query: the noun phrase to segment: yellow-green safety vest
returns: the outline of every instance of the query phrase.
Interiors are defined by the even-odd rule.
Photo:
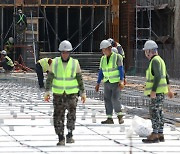
[[[13,61],[7,56],[4,57],[8,60],[7,65],[12,66],[10,67],[14,67]]]
[[[159,56],[155,56],[151,61],[147,70],[146,71],[146,81],[147,79],[144,93],[147,97],[148,94],[149,96],[152,90],[154,80],[154,76],[153,76],[151,71],[152,67],[152,64],[153,60],[158,60],[160,64],[161,75],[161,79],[158,86],[156,90],[156,93],[164,93],[164,94],[168,93],[168,89],[166,77],[167,72],[166,71],[166,66],[164,60]]]
[[[19,14],[19,20],[17,22],[18,25],[21,21],[24,23],[26,22],[24,21],[23,18],[24,17],[26,16],[23,14]]]
[[[38,63],[40,63],[41,67],[42,67],[43,71],[44,72],[48,71],[49,67],[48,60],[51,58],[43,58],[39,60]]]
[[[52,85],[52,92],[56,94],[64,94],[62,93],[71,94],[77,94],[79,91],[78,80],[77,82],[76,76],[76,72],[78,64],[79,63],[78,60],[74,59],[70,57],[70,58],[65,69],[63,66],[63,65],[61,57],[56,57],[52,62],[52,73],[54,73],[54,77]]]
[[[113,52],[112,53],[109,60],[108,65],[107,63],[107,56],[105,56],[105,55],[101,57],[100,67],[102,70],[104,77],[103,81],[105,82],[109,80],[110,83],[115,83],[120,81],[120,77],[118,68],[117,64],[118,54],[117,54]]]

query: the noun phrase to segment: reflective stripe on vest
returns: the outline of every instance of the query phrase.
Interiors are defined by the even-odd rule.
[[[44,58],[42,59],[41,59],[38,61],[40,64],[43,70],[43,72],[44,72],[48,71],[49,67],[48,60],[51,58]]]
[[[152,90],[154,80],[154,76],[153,76],[151,71],[152,67],[152,61],[156,59],[157,60],[159,61],[160,65],[161,74],[161,78],[158,86],[156,90],[156,93],[162,93],[166,94],[168,92],[168,88],[166,78],[166,68],[165,64],[163,60],[160,56],[155,56],[151,61],[148,68],[146,72],[146,81],[147,79],[144,93],[146,95],[150,95],[150,94]]]
[[[7,56],[4,57],[8,60],[7,65],[12,66],[10,67],[14,67],[13,61]]]
[[[24,23],[26,22],[23,20],[24,14],[21,15],[20,13],[19,16],[20,18],[17,23],[19,24],[21,21]]]
[[[112,52],[112,53],[109,60],[108,65],[107,62],[107,57],[105,56],[104,55],[101,59],[100,65],[100,69],[101,67],[103,72],[104,77],[103,81],[105,82],[109,80],[110,83],[115,83],[120,81],[120,77],[118,68],[117,63],[117,57],[118,55],[116,53]]]
[[[63,94],[65,92],[67,94],[77,94],[79,92],[79,88],[78,83],[76,77],[76,72],[78,61],[78,60],[71,58],[69,60],[67,64],[66,68],[64,68],[61,58],[62,57],[55,57],[57,58],[53,59],[52,66],[52,72],[54,73],[54,77],[52,87],[52,92],[58,94]]]

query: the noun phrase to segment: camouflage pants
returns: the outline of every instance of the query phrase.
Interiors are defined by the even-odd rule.
[[[60,95],[53,94],[53,98],[54,112],[53,116],[54,124],[55,131],[57,135],[64,135],[64,126],[65,114],[66,108],[68,112],[67,115],[67,129],[72,130],[76,129],[75,128],[76,112],[76,108],[78,99],[77,98],[77,94],[73,94],[67,95],[66,94]]]
[[[156,98],[151,99],[151,102],[149,108],[150,117],[152,124],[153,132],[158,133],[163,132],[164,123],[163,114],[163,106],[164,98],[165,98],[164,94],[158,94],[156,97]]]

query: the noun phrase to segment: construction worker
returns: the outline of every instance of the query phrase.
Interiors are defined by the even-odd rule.
[[[4,50],[2,50],[1,53],[1,57],[0,66],[2,66],[5,71],[5,73],[7,73],[13,70],[14,66],[13,61],[7,56],[7,52]]]
[[[46,72],[47,74],[48,72],[50,64],[51,66],[52,60],[51,58],[43,58],[39,60],[38,61],[36,64],[36,71],[38,79],[39,87],[40,88],[44,88],[44,74],[42,74]]]
[[[122,47],[122,46],[118,43],[115,44],[119,44],[118,46],[114,47],[113,46],[115,43],[116,42],[112,39],[110,38],[107,40],[111,43],[112,47],[112,51],[120,55],[121,58],[122,56],[122,61],[125,57],[124,51]],[[126,74],[125,73],[125,69],[124,72],[124,85],[128,84],[127,83]],[[123,64],[124,64],[124,63],[123,62]]]
[[[121,43],[116,42],[114,39],[110,38],[107,40],[111,43],[112,47],[116,47],[118,51],[119,54],[124,58],[125,58],[125,53],[121,45],[119,44]]]
[[[153,132],[146,138],[148,139],[143,139],[142,142],[147,143],[152,143],[163,142],[164,140],[163,130],[164,126],[163,111],[162,111],[164,99],[166,97],[163,95],[167,94],[171,99],[173,96],[173,94],[170,89],[169,84],[169,78],[167,73],[166,66],[164,61],[158,54],[158,45],[153,40],[149,40],[145,42],[143,50],[145,51],[145,56],[148,58],[149,62],[149,66],[146,72],[146,84],[144,93],[145,95],[150,97],[151,101],[149,105],[149,111],[150,117],[152,124]]]
[[[122,90],[124,86],[123,81],[124,76],[123,63],[121,58],[116,53],[112,52],[111,47],[111,43],[107,40],[103,40],[100,44],[100,49],[103,53],[105,55],[101,57],[100,66],[100,70],[99,70],[97,83],[95,87],[96,92],[100,91],[99,90],[100,85],[102,78],[104,82],[104,97],[107,120],[100,122],[103,124],[114,124],[113,117],[112,119],[113,111],[113,107],[117,115],[119,124],[125,123],[124,122],[123,118],[122,120],[123,115],[121,107],[120,97],[121,93],[121,89]]]
[[[4,50],[7,51],[7,55],[12,59],[13,59],[13,49],[14,41],[13,37],[9,37],[8,41],[5,43]]]
[[[61,51],[61,56],[59,57],[54,58],[50,67],[47,80],[45,90],[46,88],[46,92],[44,96],[45,100],[48,101],[50,97],[49,91],[50,91],[52,86],[53,99],[54,111],[53,117],[54,121],[54,126],[56,134],[58,135],[59,141],[56,145],[65,145],[64,130],[65,110],[67,109],[68,110],[67,119],[67,125],[68,133],[66,136],[66,143],[74,143],[73,135],[73,131],[75,128],[76,112],[76,108],[78,99],[77,99],[79,94],[81,97],[82,102],[84,103],[86,99],[86,97],[82,76],[80,66],[78,60],[74,59],[70,56],[70,52],[72,51],[72,46],[70,42],[66,40],[65,40],[60,43],[59,48],[60,53]]]
[[[26,30],[27,26],[27,19],[25,14],[23,14],[21,9],[19,9],[18,12],[18,14],[15,14],[15,20],[16,24],[15,22],[16,32],[16,40],[18,44],[20,43],[24,43],[24,31]]]

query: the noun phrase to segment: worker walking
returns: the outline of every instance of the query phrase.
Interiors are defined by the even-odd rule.
[[[111,44],[112,48],[112,52],[113,50],[114,52],[119,54],[119,56],[120,54],[123,59],[123,64],[124,66],[125,53],[122,47],[118,42],[114,41],[114,39],[110,38],[108,40]],[[128,84],[127,83],[125,71],[124,69],[124,85]]]
[[[48,72],[50,64],[51,66],[52,60],[51,58],[43,58],[39,60],[38,61],[36,64],[36,71],[38,79],[39,88],[44,88],[44,74],[42,74],[46,72],[47,74]]]
[[[112,47],[118,48],[117,49],[119,54],[124,58],[125,58],[125,53],[120,43],[116,42],[114,39],[110,38],[107,40],[111,43]]]
[[[0,67],[1,66],[2,66],[5,72],[6,73],[7,73],[13,70],[14,66],[13,61],[7,56],[7,52],[4,50],[2,50],[1,55]]]
[[[124,75],[123,64],[122,59],[116,53],[112,52],[111,47],[111,43],[107,40],[103,40],[100,44],[100,49],[103,53],[105,55],[101,57],[100,66],[100,71],[99,69],[97,84],[95,88],[96,92],[100,91],[99,90],[100,85],[102,78],[104,82],[104,97],[107,120],[100,122],[103,124],[114,124],[113,117],[112,119],[113,111],[113,107],[117,115],[119,124],[125,123],[124,122],[123,118],[122,120],[123,115],[121,107],[120,97],[122,88],[124,87],[123,82]]]
[[[27,19],[25,14],[23,14],[21,9],[19,9],[18,12],[19,13],[14,15],[15,19],[16,36],[16,40],[17,42],[15,43],[19,44],[22,43],[20,44],[24,43],[24,33],[27,27]]]
[[[58,135],[59,141],[56,145],[65,145],[64,129],[65,111],[66,110],[68,111],[67,118],[67,125],[68,133],[66,136],[66,143],[74,143],[73,135],[73,131],[75,128],[76,112],[76,108],[78,99],[78,95],[80,95],[83,103],[85,102],[86,98],[84,86],[82,77],[81,70],[78,60],[74,59],[70,56],[70,52],[72,51],[72,46],[70,42],[66,40],[65,40],[60,43],[59,48],[60,53],[61,51],[61,56],[59,57],[54,58],[50,67],[47,80],[46,83],[46,88],[45,86],[46,92],[44,98],[48,101],[50,96],[49,92],[52,86],[53,99],[54,111],[53,117],[54,121],[54,126],[56,134]]]
[[[145,51],[145,55],[149,60],[149,66],[147,70],[146,71],[146,84],[144,93],[145,95],[150,97],[151,101],[149,105],[149,111],[150,117],[152,124],[153,132],[146,138],[148,139],[143,139],[142,142],[147,143],[151,143],[164,142],[163,128],[164,128],[163,108],[163,104],[166,93],[171,99],[173,96],[173,94],[170,89],[169,84],[169,78],[167,73],[166,66],[164,61],[158,54],[158,45],[153,40],[149,40],[145,42],[143,50]]]

